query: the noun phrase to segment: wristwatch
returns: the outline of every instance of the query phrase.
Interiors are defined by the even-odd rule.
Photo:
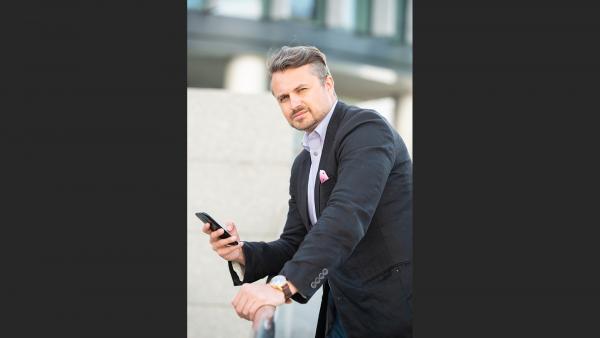
[[[274,277],[273,277],[269,283],[269,285],[276,289],[281,291],[284,293],[284,297],[286,301],[293,296],[292,295],[292,294],[287,281],[286,277],[282,275],[278,275]]]

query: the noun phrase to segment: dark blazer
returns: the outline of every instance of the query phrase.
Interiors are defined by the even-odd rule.
[[[307,187],[311,156],[304,149],[296,158],[291,169],[289,209],[285,226],[280,238],[271,242],[246,242],[243,247],[246,262],[244,280],[240,281],[229,262],[229,267],[235,285],[255,281],[267,276],[282,274],[298,288],[299,292],[292,297],[298,302],[305,303],[323,285],[324,290],[317,328],[316,337],[325,337],[332,323],[327,317],[327,300],[330,285],[336,309],[348,337],[412,337],[412,164],[405,145],[399,135],[382,116],[371,110],[351,106],[338,101],[328,126],[319,168],[327,173],[329,179],[321,184],[317,175],[315,186],[315,203],[318,222],[314,227],[310,224],[307,206]]]

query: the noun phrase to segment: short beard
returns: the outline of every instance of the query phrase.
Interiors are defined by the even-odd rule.
[[[302,128],[295,126],[293,121],[290,121],[288,124],[294,129],[298,130],[299,131],[311,132],[315,129],[318,124],[318,122],[316,122],[309,126],[305,128]],[[311,131],[308,131],[309,130]]]

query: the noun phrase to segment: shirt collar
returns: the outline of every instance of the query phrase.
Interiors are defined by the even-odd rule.
[[[330,110],[327,114],[323,119],[311,133],[304,132],[302,141],[302,145],[306,150],[310,150],[309,143],[309,138],[313,138],[317,137],[320,141],[321,147],[325,139],[326,134],[328,125],[334,110],[337,104],[338,100],[336,99]]]

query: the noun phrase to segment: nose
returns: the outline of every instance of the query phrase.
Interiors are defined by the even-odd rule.
[[[290,94],[290,101],[291,107],[292,109],[296,109],[297,107],[301,106],[301,100],[299,96],[292,94]]]

